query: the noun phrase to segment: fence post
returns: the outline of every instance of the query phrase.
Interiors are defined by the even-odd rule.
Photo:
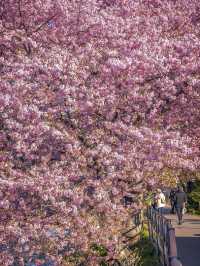
[[[153,235],[152,226],[150,222],[152,216],[151,211],[151,210],[148,206],[147,210],[147,214],[148,226],[149,236],[149,240],[152,241],[153,239]]]
[[[182,266],[182,263],[178,260],[177,255],[177,250],[175,234],[175,229],[171,227],[168,229],[169,237],[169,256],[170,266]]]

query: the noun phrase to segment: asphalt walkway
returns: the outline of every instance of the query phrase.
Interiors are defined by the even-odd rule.
[[[184,214],[184,221],[182,225],[178,225],[177,223],[177,219],[176,215],[170,214],[168,209],[167,212],[166,216],[167,218],[172,220],[173,227],[175,228],[176,237],[178,253],[178,257],[179,257],[183,265],[184,266],[200,266],[200,216],[196,216],[188,214]]]

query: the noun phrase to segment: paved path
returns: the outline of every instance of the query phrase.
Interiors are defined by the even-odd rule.
[[[200,266],[200,216],[196,216],[187,214],[184,215],[184,221],[182,225],[178,225],[176,215],[168,214],[167,213],[166,217],[172,220],[173,227],[175,228],[176,238],[177,241],[178,255],[183,265],[184,266]]]

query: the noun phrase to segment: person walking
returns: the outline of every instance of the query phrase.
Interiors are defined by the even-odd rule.
[[[170,199],[171,209],[171,213],[174,214],[175,212],[175,200],[176,190],[175,189],[171,189],[169,199]]]
[[[156,211],[157,207],[157,202],[156,195],[158,195],[154,192],[152,196],[152,205],[153,209],[155,209]]]
[[[180,186],[179,185],[176,193],[175,196],[175,206],[178,219],[178,224],[181,225],[183,221],[183,211],[185,208],[186,203],[187,201],[187,197],[185,192],[184,192],[182,187]]]
[[[156,202],[158,212],[161,214],[163,213],[163,208],[165,207],[165,203],[166,199],[165,201],[165,196],[163,192],[162,193],[161,189],[157,189]]]

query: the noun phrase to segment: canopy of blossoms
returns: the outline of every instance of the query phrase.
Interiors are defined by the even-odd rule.
[[[5,266],[16,265],[32,266],[37,265],[76,265],[67,260],[74,254],[82,254],[87,265],[99,265],[101,258],[91,247],[97,245],[106,247],[105,259],[110,261],[118,256],[123,241],[120,232],[126,227],[127,219],[141,208],[139,196],[159,182],[158,174],[164,168],[198,170],[199,166],[200,104],[200,40],[200,4],[198,0],[26,0],[1,0],[0,7],[0,179],[0,264]],[[131,203],[128,208],[124,203],[126,198],[131,198]]]

